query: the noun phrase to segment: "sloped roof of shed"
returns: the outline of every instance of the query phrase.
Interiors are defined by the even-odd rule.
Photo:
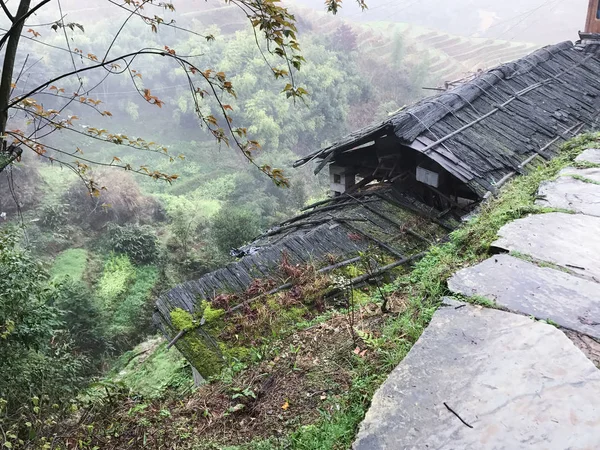
[[[418,253],[419,240],[403,234],[402,226],[419,216],[437,215],[435,211],[406,194],[396,193],[390,187],[370,188],[365,193],[331,199],[332,204],[317,207],[306,213],[293,218],[264,234],[245,247],[246,255],[222,268],[203,275],[199,279],[185,282],[171,289],[158,298],[153,318],[155,323],[165,335],[172,337],[178,332],[172,328],[170,312],[177,308],[193,312],[201,299],[209,300],[222,293],[244,293],[255,279],[270,279],[277,277],[284,253],[290,264],[314,264],[318,266],[326,265],[331,257],[341,260],[352,258],[372,246],[388,246],[382,250],[400,260]]]
[[[425,99],[382,122],[355,132],[336,143],[296,161],[295,168],[317,158],[335,161],[335,156],[381,137],[395,135],[400,144],[408,146],[428,156],[480,195],[494,188],[494,184],[511,172],[519,171],[522,163],[537,152],[548,159],[560,143],[560,139],[585,128],[590,128],[596,123],[600,110],[600,50],[598,46],[585,46],[565,42],[543,48],[521,59],[496,67],[453,89]]]

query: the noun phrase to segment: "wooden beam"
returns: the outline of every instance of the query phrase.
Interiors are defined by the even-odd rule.
[[[331,221],[331,219],[322,219],[324,220],[310,221],[296,223],[280,227],[276,229],[270,231],[262,235],[257,239],[259,239],[276,235],[282,232],[287,230],[309,225],[321,225]],[[333,215],[334,220],[345,221],[366,222],[366,219],[344,218],[335,218]]]

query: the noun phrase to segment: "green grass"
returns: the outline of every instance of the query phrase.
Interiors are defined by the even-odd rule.
[[[515,251],[511,251],[510,255],[516,258],[526,261],[535,265],[539,267],[545,268],[549,268],[573,275],[574,272],[565,267],[560,266],[556,264],[536,259],[528,255]]]
[[[103,303],[102,305],[104,309],[110,310],[114,309],[117,300],[126,293],[129,287],[135,280],[136,273],[135,268],[129,259],[127,255],[112,255],[105,264],[103,273],[97,285],[97,292],[98,296]]]
[[[166,350],[167,342],[159,337],[154,339],[162,341],[156,348],[152,348],[146,353],[142,353],[149,346],[153,346],[153,340],[144,342],[131,351],[124,354],[119,360],[121,365],[114,370],[111,377],[113,381],[121,382],[137,394],[141,395],[146,399],[155,399],[160,397],[169,389],[186,388],[191,387],[191,370],[187,362],[176,348]]]
[[[576,168],[579,169],[599,168],[600,168],[600,164],[587,161],[574,161],[572,165]]]
[[[380,357],[373,360],[353,357],[352,382],[350,390],[345,394],[331,401],[336,412],[332,413],[325,409],[321,410],[321,418],[317,423],[303,426],[287,436],[251,442],[245,445],[225,447],[208,444],[199,448],[203,449],[236,450],[273,450],[277,449],[318,450],[332,449],[340,450],[349,448],[355,437],[358,427],[370,405],[370,401],[376,390],[400,361],[404,358],[431,318],[435,309],[423,310],[416,321],[412,316],[415,310],[413,309],[398,316],[390,316],[383,327],[381,334],[377,339],[367,341],[369,350],[377,353]]]
[[[169,391],[181,394],[191,389],[193,385],[189,364],[176,348],[166,349],[167,343],[161,336],[154,336],[141,343],[131,350],[121,355],[114,363],[112,369],[80,395],[80,399],[84,401],[96,401],[107,398],[106,386],[114,387],[119,385],[130,391],[132,396],[141,397],[146,401],[158,399],[165,395]]]
[[[577,174],[565,174],[577,180],[587,183],[593,184],[600,185],[600,182],[596,181],[581,175]]]
[[[83,278],[87,263],[88,253],[85,249],[69,249],[60,253],[56,258],[50,272],[53,279],[60,279],[68,276],[75,281],[81,281]]]
[[[146,306],[150,297],[150,295],[158,279],[158,269],[153,266],[144,266],[135,268],[135,272],[132,283],[127,289],[126,294],[115,305],[114,310],[108,331],[109,335],[116,336],[130,333],[136,328],[142,314],[147,310]]]

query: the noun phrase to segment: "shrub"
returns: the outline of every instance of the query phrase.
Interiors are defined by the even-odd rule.
[[[105,327],[101,318],[100,310],[92,292],[84,283],[66,277],[61,280],[54,305],[60,312],[63,321],[67,330],[74,340],[74,346],[76,350],[90,356],[94,361],[98,361],[107,349],[107,344],[104,338],[103,328]]]
[[[155,262],[159,254],[159,248],[157,239],[151,228],[147,226],[120,226],[114,225],[109,227],[108,232],[108,238],[110,249],[117,253],[128,255],[131,260],[138,264],[149,264]]]
[[[68,220],[68,216],[67,205],[59,204],[46,204],[42,210],[40,223],[41,227],[50,230],[55,230],[67,224]]]
[[[129,223],[145,223],[164,219],[164,214],[158,202],[151,197],[143,195],[137,183],[131,174],[116,170],[106,170],[98,172],[95,176],[95,183],[103,188],[98,197],[91,196],[87,188],[81,181],[77,181],[67,192],[64,196],[63,201],[69,204],[69,214],[73,222],[88,226],[98,231],[108,223],[115,223],[121,225]]]
[[[20,210],[24,211],[32,208],[37,205],[43,192],[43,182],[37,170],[30,166],[23,166],[13,165],[0,173],[0,213],[5,212],[8,219],[12,219],[15,214]]]
[[[136,343],[138,339],[151,329],[152,303],[152,292],[158,280],[158,269],[153,266],[134,267],[127,255],[112,255],[105,264],[103,273],[96,287],[97,299],[96,303],[101,312],[101,319],[104,324],[104,336],[116,350],[122,350]]]
[[[126,293],[130,284],[134,282],[136,272],[127,255],[112,255],[105,264],[103,273],[98,283],[97,292],[102,304],[104,311],[110,314],[116,305],[118,299]]]
[[[73,393],[83,381],[81,373],[87,362],[85,358],[74,354],[71,338],[64,330],[64,323],[58,309],[52,305],[58,293],[54,286],[49,282],[47,274],[33,256],[27,251],[19,248],[18,240],[15,233],[8,230],[0,230],[0,343],[0,399],[5,399],[8,412],[29,401],[32,395],[44,395],[54,400]]]
[[[223,252],[229,252],[232,248],[237,248],[248,242],[257,236],[259,232],[258,218],[248,210],[223,207],[220,212],[215,215],[212,222],[212,234],[218,248]]]
[[[151,318],[153,305],[152,298],[152,291],[158,280],[158,270],[154,267],[150,266],[142,267],[136,269],[135,280],[126,293],[115,306],[114,311],[111,316],[110,323],[107,329],[108,336],[115,344],[118,348],[124,348],[136,343],[142,337],[152,328]]]

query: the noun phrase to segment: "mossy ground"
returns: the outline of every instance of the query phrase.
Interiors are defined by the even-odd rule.
[[[151,403],[128,399],[127,408],[116,409],[108,423],[98,424],[96,430],[112,430],[98,434],[96,441],[126,442],[129,448],[143,448],[149,438],[157,448],[252,450],[293,449],[349,449],[374,392],[392,370],[404,357],[419,337],[448,291],[446,281],[456,271],[485,259],[500,227],[511,221],[532,214],[543,213],[551,210],[535,206],[536,192],[541,182],[555,177],[562,168],[571,164],[577,154],[590,145],[600,143],[600,134],[587,134],[570,141],[556,158],[532,168],[528,175],[517,177],[503,189],[500,196],[484,204],[478,214],[451,235],[447,242],[432,246],[422,261],[387,285],[358,290],[353,296],[356,300],[354,310],[328,309],[319,314],[299,319],[248,347],[247,359],[232,362],[221,374],[189,396],[165,395]],[[391,312],[383,315],[380,308],[382,297],[388,298]],[[474,298],[473,302],[493,306],[484,299]],[[114,435],[115,421],[119,423],[118,436]]]

